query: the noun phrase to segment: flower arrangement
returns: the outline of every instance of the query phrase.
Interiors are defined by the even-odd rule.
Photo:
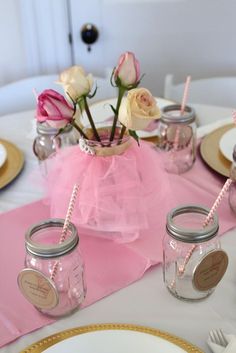
[[[170,207],[161,207],[171,200],[169,186],[166,180],[166,174],[162,166],[162,156],[147,142],[138,140],[137,131],[149,128],[153,121],[160,118],[160,112],[156,100],[146,88],[138,87],[141,81],[139,63],[133,53],[125,52],[120,58],[112,73],[110,81],[118,93],[116,102],[111,108],[112,119],[106,120],[102,124],[97,124],[88,103],[89,99],[95,95],[97,90],[94,86],[92,75],[85,73],[84,69],[79,66],[73,66],[60,74],[58,82],[64,89],[65,97],[52,90],[46,90],[38,96],[37,113],[37,121],[57,128],[57,134],[73,125],[80,133],[79,143],[64,149],[60,149],[47,164],[47,174],[45,180],[46,193],[50,206],[50,217],[64,219],[74,184],[79,185],[79,191],[72,218],[72,222],[76,225],[81,233],[118,242],[130,242],[141,237],[145,237],[154,231],[156,237],[156,224],[165,219],[163,212]],[[157,208],[162,216],[156,221],[156,212]],[[84,118],[89,122],[89,128],[83,126]],[[138,144],[132,139],[129,135],[137,140]],[[98,158],[91,158],[91,154]]]
[[[68,124],[73,125],[84,139],[89,139],[84,129],[81,117],[85,112],[87,116],[93,133],[93,139],[99,142],[102,142],[102,146],[109,146],[115,139],[119,145],[125,133],[129,134],[138,141],[138,136],[135,130],[144,130],[152,121],[160,118],[160,111],[154,98],[148,89],[144,88],[138,88],[141,80],[140,73],[140,65],[134,54],[130,52],[126,52],[120,56],[117,66],[113,70],[112,75],[110,80],[112,85],[117,88],[118,92],[116,107],[110,106],[114,115],[111,128],[105,142],[98,129],[89,109],[88,99],[94,97],[98,88],[96,86],[94,90],[94,82],[92,74],[87,75],[82,67],[78,66],[71,67],[62,72],[59,77],[58,84],[62,85],[67,99],[57,92],[51,89],[46,89],[38,96],[38,100],[36,118],[39,123],[47,123],[51,126],[59,129],[60,134]],[[118,123],[120,127],[118,138],[116,131]]]

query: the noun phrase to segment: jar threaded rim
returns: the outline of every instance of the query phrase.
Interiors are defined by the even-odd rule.
[[[64,219],[59,219],[56,218],[52,219],[48,219],[33,225],[26,231],[25,236],[25,242],[26,250],[30,253],[34,255],[39,257],[50,258],[56,257],[64,255],[74,249],[78,245],[79,241],[79,237],[76,228],[74,224],[70,222],[68,226],[68,230],[70,233],[69,237],[64,240],[64,241],[60,243],[60,238],[58,238],[58,243],[52,244],[40,244],[33,240],[33,235],[38,232],[45,229],[52,228],[59,228],[63,229],[64,223]]]
[[[207,216],[211,210],[209,208],[198,205],[183,205],[175,208],[170,211],[167,215],[167,220],[166,229],[169,235],[175,239],[183,242],[190,243],[198,243],[207,241],[214,237],[217,233],[219,228],[218,217],[216,213],[214,213],[212,220],[208,225],[208,226],[197,229],[186,228],[178,226],[174,221],[174,218],[182,214],[191,213],[201,214]]]

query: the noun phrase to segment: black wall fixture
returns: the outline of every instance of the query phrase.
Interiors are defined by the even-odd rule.
[[[90,23],[84,24],[81,30],[81,38],[83,42],[87,45],[87,50],[90,51],[91,51],[91,45],[95,43],[97,40],[99,36],[99,32],[96,26]]]

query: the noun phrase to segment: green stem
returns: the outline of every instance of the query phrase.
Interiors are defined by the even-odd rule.
[[[71,122],[71,124],[80,134],[82,136],[86,139],[88,139],[88,138],[81,128],[76,124],[75,119]],[[76,106],[77,106],[75,101],[70,97],[73,103],[73,109],[74,109],[73,113],[73,117],[75,116],[77,108],[76,110]]]
[[[124,87],[119,87],[117,103],[115,111],[116,111],[113,121],[113,123],[112,127],[109,142],[113,141],[115,135],[115,131],[117,123],[119,110],[121,102],[121,101],[126,90]]]
[[[76,112],[77,108],[76,110],[76,104],[72,99],[73,105],[73,118],[75,116]]]
[[[97,141],[101,142],[101,140],[99,136],[95,125],[89,109],[86,98],[84,95],[84,100],[85,110],[91,126],[94,134]]]
[[[119,139],[119,140],[118,144],[120,144],[123,138],[124,134],[126,130],[126,128],[123,124],[122,127],[122,128],[120,132]]]
[[[71,122],[71,124],[82,136],[86,139],[88,139],[87,135],[83,132],[83,131],[75,122]]]

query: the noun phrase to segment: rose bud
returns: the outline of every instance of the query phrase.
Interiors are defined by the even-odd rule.
[[[130,52],[126,52],[120,56],[118,64],[114,72],[114,80],[119,87],[119,83],[124,87],[128,87],[137,84],[140,78],[140,66],[138,60],[136,59],[134,54]]]
[[[93,86],[93,78],[92,74],[90,74],[86,76],[85,72],[83,68],[75,65],[67,69],[61,73],[59,77],[59,81],[57,81],[57,83],[62,85],[67,96],[75,102],[81,97],[83,96],[87,96],[90,92]]]

